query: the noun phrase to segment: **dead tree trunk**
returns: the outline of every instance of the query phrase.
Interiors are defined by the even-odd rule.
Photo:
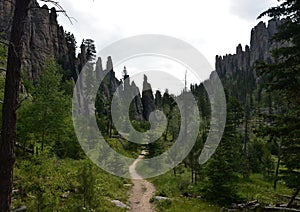
[[[22,41],[24,33],[25,22],[30,4],[32,0],[16,0],[12,26],[11,35],[8,53],[7,68],[5,86],[5,91],[2,112],[2,127],[1,132],[0,155],[0,212],[6,212],[10,211],[11,197],[13,181],[13,168],[15,160],[14,146],[16,142],[16,111],[18,107],[18,97],[21,74]]]

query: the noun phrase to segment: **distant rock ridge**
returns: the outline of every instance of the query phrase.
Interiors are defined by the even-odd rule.
[[[270,20],[267,25],[263,22],[258,23],[258,25],[253,28],[251,32],[250,46],[246,45],[243,51],[241,43],[237,46],[235,54],[228,54],[224,56],[216,56],[215,69],[221,79],[223,83],[227,88],[229,93],[236,96],[239,100],[244,101],[245,97],[243,91],[239,90],[241,86],[245,87],[245,83],[254,85],[258,83],[259,79],[256,72],[255,66],[257,61],[264,61],[268,63],[275,61],[271,54],[271,50],[280,47],[278,43],[272,41],[271,37],[272,38],[277,31],[278,27],[281,25],[281,21],[277,20]],[[226,84],[227,80],[230,83]]]
[[[240,43],[237,47],[235,54],[230,54],[223,56],[216,56],[216,62],[215,67],[218,74],[222,77],[232,77],[235,73],[249,71],[250,68],[252,68],[256,61],[261,60],[268,62],[271,62],[273,59],[271,55],[270,50],[274,49],[279,45],[271,41],[272,36],[277,32],[277,29],[281,22],[277,20],[270,20],[267,27],[264,22],[261,22],[256,26],[252,29],[251,33],[250,48],[247,44],[244,51]]]
[[[36,0],[33,7],[29,12],[28,19],[26,20],[26,28],[23,45],[24,45],[22,68],[27,74],[29,78],[32,82],[36,82],[45,62],[49,57],[53,56],[56,60],[64,69],[74,67],[72,71],[72,76],[76,82],[76,76],[79,75],[82,69],[87,62],[85,45],[80,46],[81,53],[75,58],[75,49],[71,49],[67,44],[66,37],[63,27],[58,24],[56,8],[49,9],[46,5],[40,7]],[[256,61],[261,60],[268,62],[275,61],[271,55],[270,51],[280,45],[271,41],[271,39],[276,32],[281,22],[277,20],[271,20],[266,24],[261,22],[251,30],[251,36],[250,45],[243,48],[241,44],[237,46],[235,54],[230,54],[223,56],[216,56],[215,69],[224,84],[229,79],[241,84],[247,79],[253,83],[258,83],[258,79],[254,67]],[[150,113],[156,109],[155,100],[151,86],[145,76],[143,87],[142,96],[134,82],[128,83],[131,87],[138,90],[139,95],[135,97],[133,102],[134,112],[134,118],[138,120],[148,120]],[[114,72],[112,58],[108,57],[106,63],[106,68],[102,68],[102,61],[100,57],[96,63],[97,74],[110,70],[105,78],[105,82],[99,86],[105,100],[109,100],[123,82],[117,79]],[[0,0],[0,35],[2,38],[9,39],[14,9],[15,0],[6,1]],[[236,93],[237,98],[243,101],[243,94],[233,82],[228,87],[229,92]]]
[[[100,85],[100,91],[105,101],[111,101],[117,90],[120,86],[121,92],[125,90],[130,92],[128,99],[129,98],[133,97],[132,103],[133,109],[133,118],[136,120],[140,121],[145,120],[143,111],[143,107],[141,95],[139,89],[136,85],[134,81],[130,82],[130,76],[126,74],[123,79],[124,80],[119,80],[116,78],[113,66],[112,58],[110,56],[107,58],[106,67],[105,69],[103,69],[102,64],[102,60],[100,57],[97,59],[96,66],[96,74],[98,79],[105,77]],[[127,72],[125,66],[123,71]],[[103,75],[106,74],[105,76]]]

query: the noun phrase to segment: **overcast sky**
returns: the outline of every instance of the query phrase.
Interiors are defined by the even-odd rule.
[[[72,25],[61,13],[59,16],[59,23],[63,25],[66,30],[72,32],[75,36],[79,46],[83,38],[91,38],[95,40],[97,49],[99,50],[113,42],[126,37],[141,34],[160,34],[172,36],[188,42],[195,47],[206,57],[214,68],[215,55],[224,55],[230,53],[235,53],[236,47],[240,42],[243,47],[250,42],[250,35],[251,29],[261,20],[256,20],[257,16],[266,9],[277,4],[277,0],[93,0],[61,0],[60,2],[70,16],[76,18]],[[131,69],[135,69],[137,67],[128,67],[129,74]]]

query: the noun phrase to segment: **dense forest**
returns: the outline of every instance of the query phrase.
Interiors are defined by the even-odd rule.
[[[281,0],[279,6],[268,9],[258,17],[270,17],[268,24],[261,22],[251,31],[250,47],[238,45],[235,54],[216,56],[215,71],[219,76],[224,86],[227,105],[227,113],[225,130],[217,150],[207,163],[200,165],[198,159],[208,136],[211,123],[211,103],[203,82],[192,84],[183,89],[180,95],[153,90],[148,80],[152,76],[144,76],[142,92],[130,78],[130,67],[124,67],[122,80],[116,77],[112,57],[108,57],[104,68],[101,58],[97,58],[97,50],[93,39],[84,39],[79,46],[73,34],[64,30],[57,22],[57,9],[40,6],[33,0],[0,0],[0,108],[1,130],[0,153],[0,211],[128,211],[133,204],[130,200],[131,190],[136,181],[115,176],[102,170],[89,159],[77,139],[72,120],[72,100],[74,86],[85,64],[92,63],[95,75],[85,77],[98,77],[97,74],[107,73],[99,88],[95,101],[95,114],[98,127],[109,146],[119,153],[131,158],[138,158],[142,152],[145,159],[155,157],[170,149],[179,135],[182,118],[180,114],[181,107],[175,102],[187,93],[193,95],[196,99],[201,122],[196,142],[192,150],[182,162],[170,171],[162,175],[146,180],[156,188],[149,201],[157,211],[300,211],[300,113],[300,97],[298,91],[300,86],[300,2],[296,0]],[[167,125],[162,137],[151,143],[139,144],[130,142],[119,133],[112,118],[111,107],[114,95],[118,89],[122,91],[131,90],[137,93],[131,101],[129,111],[130,123],[120,115],[119,120],[124,125],[123,132],[133,139],[138,135],[125,126],[131,125],[139,132],[146,132],[150,129],[149,114],[155,110],[163,111],[167,120]],[[145,167],[137,163],[136,172],[145,171]],[[112,162],[114,156],[109,154],[105,156]],[[124,164],[119,170],[128,169]],[[190,123],[185,123],[186,132]],[[104,156],[97,156],[102,161]],[[147,137],[156,136],[150,133]]]

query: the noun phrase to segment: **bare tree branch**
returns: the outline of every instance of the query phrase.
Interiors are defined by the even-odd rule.
[[[69,16],[62,6],[60,5],[58,1],[50,0],[39,0],[46,3],[50,3],[54,5],[58,10],[55,11],[58,12],[59,12],[64,14],[69,20],[71,24],[73,24],[72,20],[76,21],[77,23],[77,20],[73,17]]]

